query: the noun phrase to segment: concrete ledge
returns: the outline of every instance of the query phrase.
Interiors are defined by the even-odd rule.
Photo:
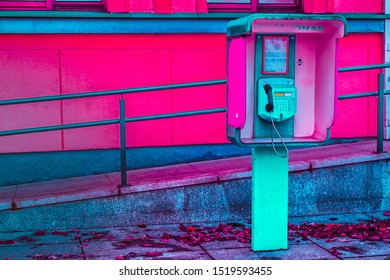
[[[119,189],[120,173],[113,173],[34,183],[5,187],[0,187],[0,211],[77,201],[125,195],[191,186],[225,182],[233,180],[251,179],[251,155],[232,158],[207,161],[128,171],[128,180],[130,186]],[[376,141],[365,141],[356,143],[342,144],[295,150],[291,150],[289,165],[290,179],[299,182],[299,176],[295,176],[294,173],[361,163],[366,163],[390,159],[390,153],[374,154]],[[301,183],[307,186],[317,181],[330,180],[326,175],[317,175],[320,177],[312,178],[308,177],[312,182]],[[390,197],[390,179],[384,183],[384,190],[385,198]],[[344,180],[342,174],[332,179],[336,185],[336,180]],[[390,142],[385,142],[385,150],[390,151]],[[303,198],[303,203],[308,202]],[[321,192],[318,188],[315,192]],[[390,204],[384,201],[384,205]],[[310,191],[306,189],[304,193]],[[382,177],[382,174],[376,175]],[[294,181],[290,185],[294,185]]]

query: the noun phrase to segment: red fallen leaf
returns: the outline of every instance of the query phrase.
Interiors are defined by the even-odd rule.
[[[38,236],[42,236],[46,235],[46,232],[42,230],[34,232],[34,235]]]
[[[154,235],[146,234],[144,235],[139,239],[145,240],[146,239],[150,239],[154,237]]]
[[[180,223],[179,228],[181,231],[186,232],[187,227],[184,226],[184,224],[181,224]]]
[[[114,236],[112,235],[106,235],[105,238],[109,240],[115,239],[114,238]]]
[[[386,211],[382,214],[385,216],[390,216],[390,211]]]
[[[161,252],[157,251],[151,251],[153,252],[148,252],[143,255],[144,256],[150,257],[154,257],[161,256],[162,254]]]
[[[54,235],[58,235],[67,236],[68,234],[68,232],[53,231],[51,234]]]
[[[21,236],[17,238],[18,241],[22,241],[31,242],[35,240],[33,239],[29,236]]]
[[[160,241],[163,242],[169,242],[170,238],[172,238],[172,235],[168,233],[164,233],[161,238]]]
[[[17,243],[13,240],[0,240],[0,245],[7,245],[14,244]]]
[[[187,226],[186,232],[195,232],[195,228],[193,226],[189,226],[188,228]]]
[[[120,255],[121,256],[117,256],[116,260],[125,260],[125,257]]]
[[[134,240],[134,237],[132,236],[128,236],[123,240],[126,241],[130,241]]]
[[[139,224],[138,226],[139,228],[143,228],[143,229],[148,227],[144,224]]]
[[[131,258],[133,258],[137,257],[137,253],[133,252],[131,252],[126,255],[130,257]]]
[[[153,244],[149,243],[145,243],[141,245],[144,247],[153,247]]]

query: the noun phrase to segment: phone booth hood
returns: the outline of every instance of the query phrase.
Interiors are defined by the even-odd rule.
[[[294,86],[296,93],[294,106],[296,110],[292,118],[293,128],[288,136],[283,136],[283,141],[290,145],[296,145],[323,142],[330,138],[330,129],[336,118],[338,98],[338,40],[347,34],[347,23],[344,17],[335,15],[272,14],[255,14],[229,22],[227,29],[228,49],[227,58],[228,62],[227,71],[227,136],[230,141],[244,147],[268,146],[272,143],[281,143],[280,139],[259,135],[256,131],[257,104],[261,89],[259,80],[268,80],[263,68],[263,79],[259,79],[259,67],[255,65],[260,58],[262,65],[265,55],[258,52],[267,47],[258,41],[271,37],[284,37],[294,41],[294,50],[289,50],[290,56],[286,55],[291,73],[286,85],[291,81]],[[277,74],[268,79],[271,81],[282,80],[283,74]]]

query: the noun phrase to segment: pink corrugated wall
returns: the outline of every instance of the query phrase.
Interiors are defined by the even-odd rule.
[[[0,93],[0,99],[7,99],[72,93],[211,80],[226,78],[226,41],[224,34],[182,35],[54,35],[6,35],[0,36],[1,45],[0,50],[0,82],[2,86]],[[104,97],[22,105],[0,108],[0,130],[118,118],[118,96]],[[226,143],[225,130],[225,113],[127,124],[129,147],[219,143]],[[114,125],[79,129],[6,137],[0,138],[0,152],[18,152],[114,148],[118,147],[118,127]],[[225,85],[133,94],[126,96],[127,117],[192,110],[225,107]],[[376,98],[367,98],[340,101],[337,124],[332,129],[332,137],[362,137],[375,135],[376,127]],[[351,34],[341,40],[340,67],[371,64],[383,62],[382,34]],[[339,84],[340,94],[372,91],[376,90],[376,70],[340,74]]]

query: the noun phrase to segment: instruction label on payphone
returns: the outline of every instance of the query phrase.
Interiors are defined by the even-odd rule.
[[[263,74],[288,74],[288,46],[289,44],[287,36],[264,36],[263,41],[263,69]]]

